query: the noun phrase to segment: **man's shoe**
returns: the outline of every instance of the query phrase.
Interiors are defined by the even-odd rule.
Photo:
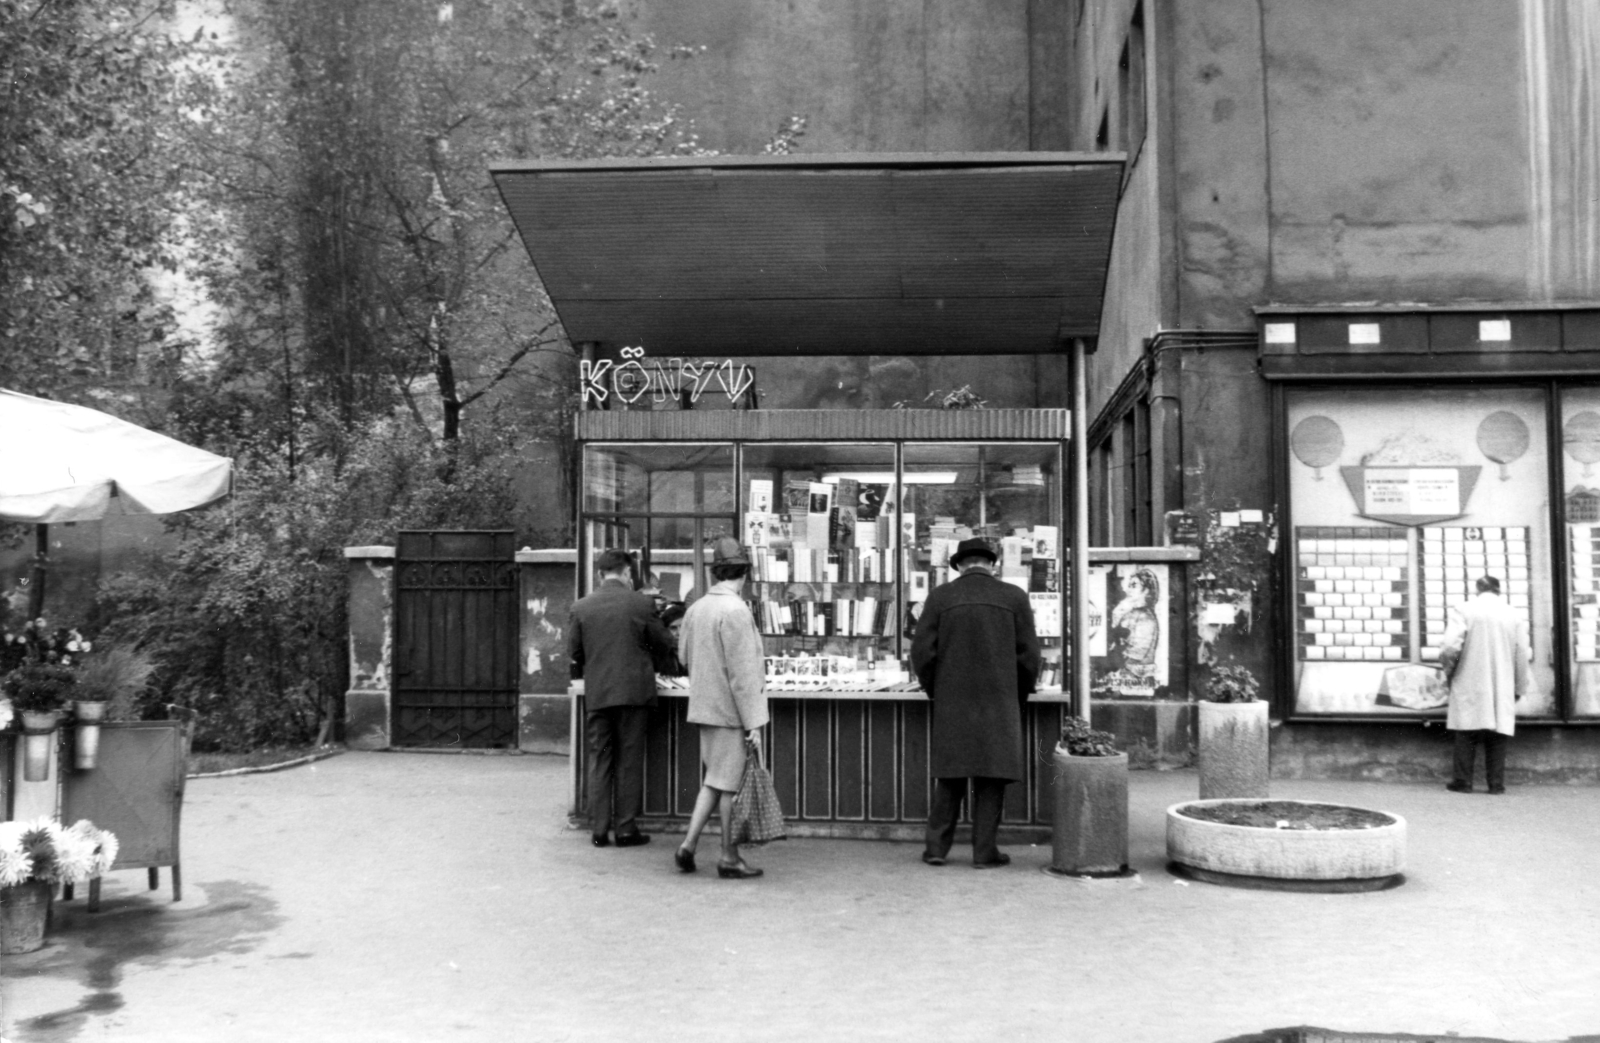
[[[1472,787],[1470,783],[1458,781],[1452,781],[1446,785],[1446,789],[1452,792],[1467,793],[1472,791]]]
[[[764,874],[764,870],[748,866],[743,860],[730,864],[718,861],[718,877],[728,879],[746,879],[759,877]]]
[[[924,852],[921,857],[922,862],[931,866],[945,866],[947,859],[944,857]]]
[[[592,845],[598,848],[610,846],[611,842],[607,833],[599,833],[597,834],[592,834],[591,839]]]
[[[1010,856],[1002,852],[996,855],[994,859],[987,861],[974,863],[974,868],[981,869],[988,869],[1001,867],[1010,864]]]
[[[1492,795],[1504,795],[1507,789],[1503,786],[1492,786],[1488,788],[1487,792]]]
[[[651,840],[650,836],[641,832],[618,835],[615,841],[616,846],[621,847],[628,847],[637,846],[648,844]]]
[[[681,847],[675,851],[674,860],[676,866],[682,873],[692,873],[696,871],[694,852]]]

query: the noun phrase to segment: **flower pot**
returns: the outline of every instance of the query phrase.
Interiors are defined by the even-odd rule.
[[[53,884],[39,881],[29,881],[0,889],[0,955],[14,955],[36,951],[42,947],[52,899]]]
[[[90,770],[96,766],[101,722],[107,707],[106,701],[75,701],[74,706],[75,717],[77,722],[74,741],[74,767],[80,770]]]
[[[1112,756],[1074,756],[1059,744],[1054,750],[1053,793],[1052,873],[1082,876],[1117,876],[1128,875],[1128,759],[1125,752]]]
[[[1200,702],[1198,716],[1198,743],[1199,799],[1242,798],[1266,798],[1269,794],[1269,756],[1268,703],[1263,700],[1237,703]]]
[[[23,780],[29,782],[39,782],[48,780],[50,776],[50,761],[60,716],[58,711],[37,711],[23,710],[20,714],[23,723],[24,741],[24,765]]]

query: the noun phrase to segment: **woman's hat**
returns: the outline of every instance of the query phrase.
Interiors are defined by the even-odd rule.
[[[998,561],[997,554],[985,539],[975,537],[961,541],[949,557],[949,561],[952,566],[956,566],[966,558],[979,556],[987,558],[991,563]]]
[[[748,565],[750,561],[743,546],[734,537],[721,537],[713,542],[711,564]]]

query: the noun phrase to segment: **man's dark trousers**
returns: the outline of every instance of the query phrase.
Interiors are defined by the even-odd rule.
[[[642,810],[644,750],[649,711],[646,706],[614,706],[587,712],[586,727],[589,755],[589,808],[592,836],[601,837],[614,826],[617,836],[638,834],[637,819]]]
[[[1485,749],[1485,775],[1488,788],[1491,792],[1504,790],[1504,771],[1509,737],[1493,730],[1454,730],[1453,782],[1468,787],[1472,785],[1477,740],[1482,739]]]
[[[972,777],[972,810],[973,859],[975,864],[994,862],[999,858],[997,839],[1005,788],[1011,780],[1001,778]],[[967,790],[968,778],[935,778],[932,803],[926,829],[925,854],[945,859],[953,843],[956,825]]]

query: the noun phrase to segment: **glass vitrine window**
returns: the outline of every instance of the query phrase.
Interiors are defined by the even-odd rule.
[[[665,601],[684,601],[705,588],[706,545],[716,538],[735,534],[734,448],[729,444],[679,444],[588,444],[583,451],[583,533],[580,573],[583,591],[593,588],[595,555],[608,548],[626,549],[637,554],[642,572],[636,584],[658,590]]]
[[[895,568],[898,530],[893,509],[896,457],[894,444],[746,444],[742,455],[743,538],[752,556],[751,581],[747,588],[760,629],[767,638],[769,684],[776,688],[815,687],[907,680],[898,660],[899,617]]]
[[[1567,626],[1570,634],[1569,651],[1573,717],[1600,717],[1600,466],[1600,391],[1598,387],[1564,389],[1561,396],[1561,450],[1559,457],[1563,497],[1561,508],[1566,550]]]
[[[1287,398],[1296,710],[1308,713],[1443,713],[1448,698],[1439,655],[1452,609],[1472,596],[1479,577],[1494,576],[1528,628],[1532,651],[1532,689],[1517,705],[1518,716],[1550,716],[1557,710],[1550,638],[1553,615],[1545,395],[1538,388],[1450,388],[1293,390]]]
[[[1060,449],[1057,444],[919,443],[904,446],[900,506],[902,516],[908,633],[930,589],[952,579],[949,556],[963,539],[980,536],[989,540],[1000,553],[999,578],[1029,593],[1045,659],[1040,688],[1059,688],[1061,681],[1063,642],[1063,472]]]
[[[581,567],[584,592],[593,587],[595,555],[611,546],[639,553],[642,573],[636,584],[659,592],[662,602],[695,600],[709,586],[708,543],[721,536],[736,535],[752,559],[746,595],[765,642],[770,690],[914,688],[906,662],[917,615],[931,588],[952,578],[948,557],[960,540],[977,535],[989,539],[1000,554],[999,577],[1029,593],[1047,664],[1040,687],[1060,688],[1063,650],[1063,498],[1061,450],[1058,443],[805,443],[588,444],[584,448]]]

